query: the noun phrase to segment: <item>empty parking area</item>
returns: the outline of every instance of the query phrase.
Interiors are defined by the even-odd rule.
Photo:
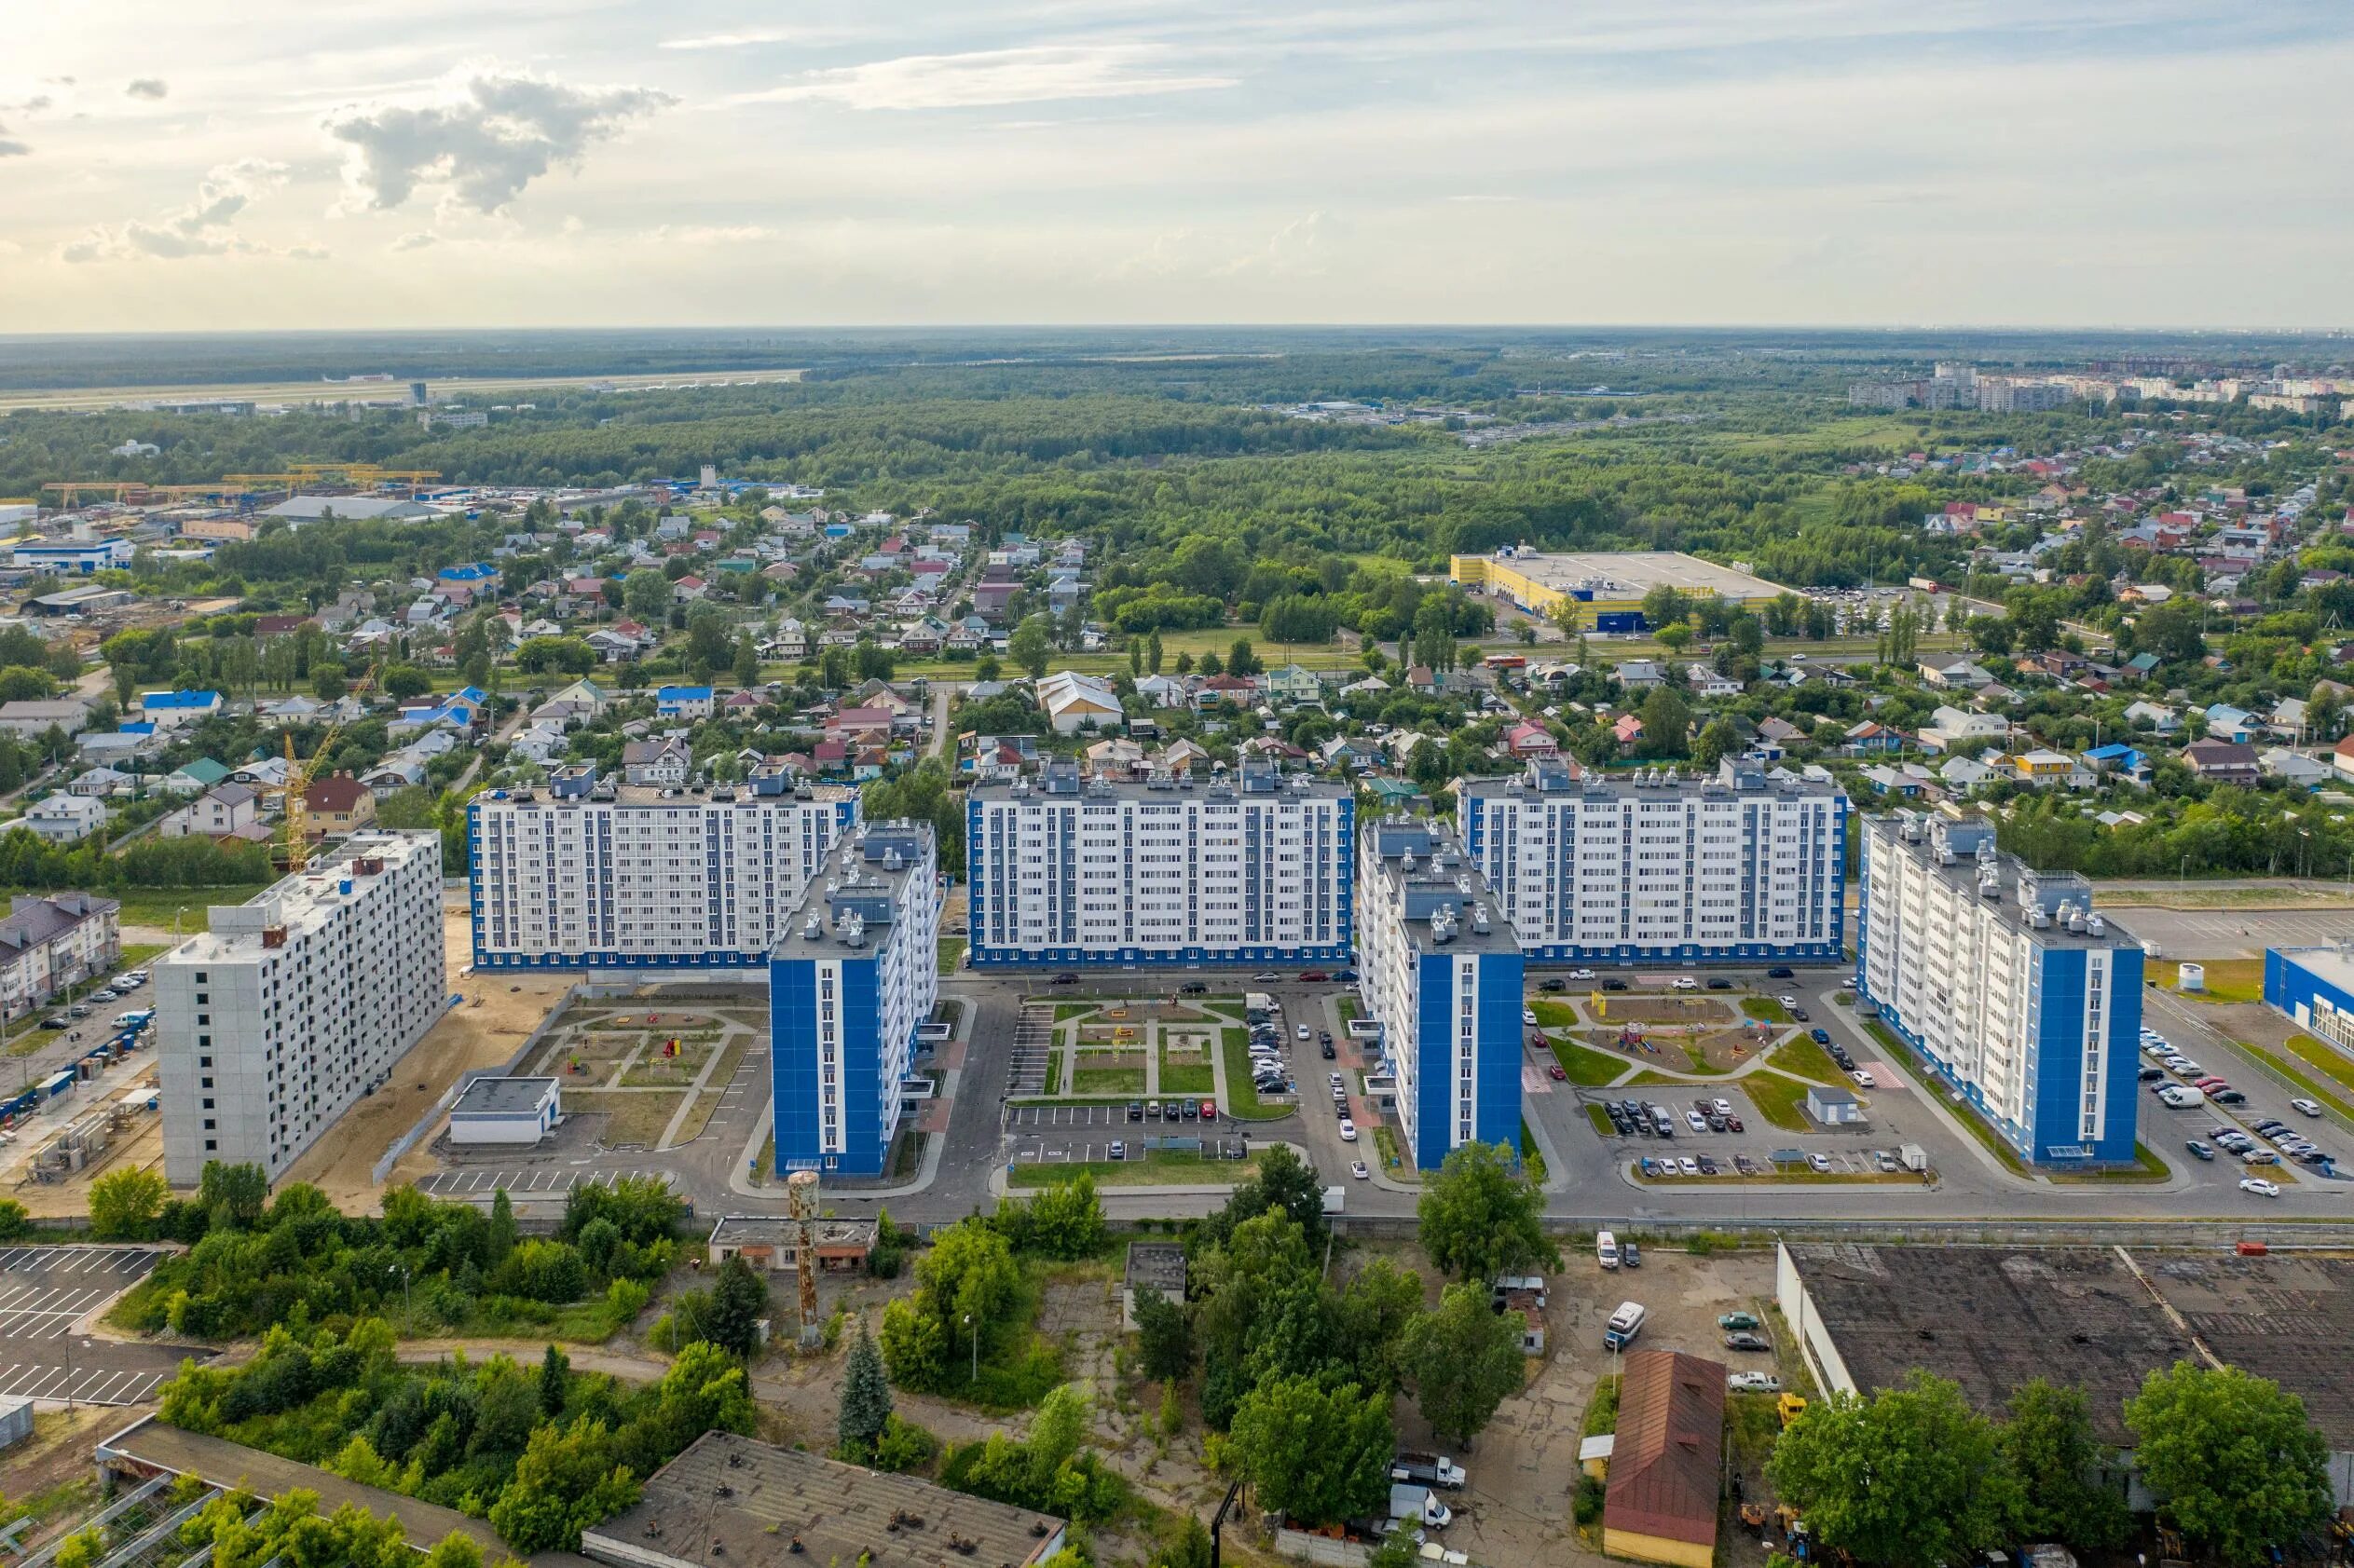
[[[81,1247],[18,1247],[0,1248],[0,1395],[108,1405],[134,1404],[149,1398],[157,1384],[173,1375],[185,1350],[171,1346],[118,1343],[73,1334],[75,1325],[144,1278],[166,1253],[158,1249]]]
[[[636,1168],[593,1169],[582,1166],[542,1166],[528,1167],[492,1167],[445,1170],[427,1177],[418,1182],[419,1189],[437,1197],[490,1199],[501,1187],[513,1196],[561,1195],[577,1185],[613,1184],[624,1178],[654,1179],[667,1182],[671,1179],[666,1171]]]

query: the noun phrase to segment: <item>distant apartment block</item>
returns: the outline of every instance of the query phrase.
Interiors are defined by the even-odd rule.
[[[1772,779],[1759,766],[1727,758],[1714,774],[1652,768],[1608,774],[1585,770],[1570,759],[1540,759],[1511,777],[1458,781],[1458,827],[1468,858],[1495,891],[1529,959],[1593,963],[1835,961],[1843,957],[1845,795],[1832,784]]]
[[[286,878],[244,905],[212,908],[209,930],[160,959],[154,969],[167,1179],[177,1187],[196,1184],[207,1161],[258,1164],[274,1181],[356,1101],[380,1085],[441,1015],[447,991],[442,907],[441,839],[437,831],[369,831],[352,835],[331,862]]]
[[[543,789],[494,790],[476,797],[469,807],[473,949],[477,968],[573,970],[762,968],[828,851],[857,821],[858,797],[847,786],[801,784],[787,769],[765,765],[740,785],[655,787],[616,784],[585,765],[560,770]]]
[[[1501,1142],[1517,1152],[1521,1121],[1524,963],[1521,946],[1499,902],[1445,827],[1426,818],[1375,821],[1361,833],[1359,940],[1362,992],[1369,1013],[1383,1025],[1384,1056],[1396,1080],[1399,1115],[1412,1158],[1422,1170],[1436,1169],[1449,1151],[1470,1141]]]
[[[1347,962],[1352,939],[1353,798],[1345,784],[1284,773],[1272,763],[1245,762],[1237,775],[1157,774],[1139,783],[1083,777],[1075,764],[1049,763],[1036,780],[977,784],[968,792],[966,846],[972,964],[976,969],[1043,964],[1192,965],[1245,962]]]
[[[908,1079],[919,1026],[929,1018],[937,995],[937,937],[942,896],[930,825],[893,823],[859,826],[837,843],[794,908],[769,961],[776,1169],[880,1176],[904,1115],[913,1107]]]
[[[1996,850],[1991,823],[1898,812],[1862,824],[1863,900],[1859,920],[1856,990],[1886,1025],[2026,1160],[2039,1165],[2131,1164],[2135,1158],[2142,950],[2135,939],[2092,909],[2090,882],[2074,874],[2037,872]]]
[[[120,959],[119,907],[116,901],[83,893],[63,893],[51,897],[20,896],[11,899],[7,916],[0,920],[0,1015],[11,1020],[48,1002],[55,994],[113,968]]]

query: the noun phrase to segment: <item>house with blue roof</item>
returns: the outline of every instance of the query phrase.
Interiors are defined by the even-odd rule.
[[[497,568],[485,563],[477,562],[441,568],[436,575],[438,580],[477,587],[486,586],[496,581],[500,574]]]
[[[142,693],[140,709],[143,719],[162,729],[169,729],[215,716],[223,711],[224,698],[220,692],[209,691],[154,691]]]
[[[715,691],[711,686],[664,686],[656,689],[658,716],[676,718],[697,719],[710,716],[715,710]]]
[[[2206,729],[2210,738],[2237,744],[2247,744],[2255,737],[2260,726],[2253,715],[2220,702],[2205,710]]]
[[[2142,752],[2136,748],[2120,743],[2111,743],[2086,751],[2082,757],[2098,772],[2105,776],[2120,777],[2138,785],[2147,786],[2153,775],[2152,765]]]

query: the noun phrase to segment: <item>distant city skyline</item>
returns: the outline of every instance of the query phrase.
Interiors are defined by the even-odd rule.
[[[918,0],[876,15],[752,0],[418,0],[204,7],[92,0],[14,16],[0,83],[0,332],[731,324],[1548,323],[2323,329],[2350,326],[2344,82],[2354,66],[2354,10],[2318,0],[2223,11],[2180,0],[1964,0],[1930,8],[1851,0],[1502,1],[1446,7],[1384,0],[1332,10],[1121,0]]]

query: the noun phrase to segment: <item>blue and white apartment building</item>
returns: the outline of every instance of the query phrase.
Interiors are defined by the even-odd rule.
[[[1520,775],[1457,782],[1458,826],[1466,853],[1497,893],[1531,960],[1622,965],[1798,961],[1836,962],[1843,959],[1846,797],[1835,784],[1771,774],[1758,764],[1727,758],[1714,774],[1663,767],[1599,774],[1565,758],[1534,760]]]
[[[1353,798],[1345,784],[1285,774],[1272,763],[1245,762],[1237,775],[1157,775],[1137,782],[1083,776],[1074,763],[1048,763],[1037,780],[977,784],[968,792],[966,850],[972,967],[980,970],[1042,965],[1190,966],[1261,962],[1347,963],[1352,940]]]
[[[1499,902],[1444,826],[1427,819],[1384,819],[1362,831],[1359,872],[1361,985],[1367,1011],[1383,1025],[1384,1058],[1397,1084],[1397,1106],[1410,1157],[1421,1170],[1436,1169],[1450,1151],[1471,1141],[1502,1143],[1517,1153],[1521,1123],[1524,961],[1520,943]]]
[[[2029,1163],[2056,1166],[2124,1166],[2135,1162],[2143,952],[2137,939],[2092,909],[2090,883],[2073,873],[2041,873],[1997,851],[1993,826],[1984,819],[1901,811],[1862,823],[1863,901],[1859,915],[1857,991],[1888,1027]]]
[[[762,969],[828,852],[859,821],[858,795],[847,786],[804,784],[774,764],[758,768],[744,784],[700,787],[631,786],[598,778],[593,765],[559,769],[542,789],[500,789],[479,795],[468,805],[474,965],[481,970],[645,971]]]
[[[769,961],[776,1168],[867,1177],[882,1175],[895,1136],[912,1104],[908,1081],[920,1026],[929,1018],[937,996],[937,945],[942,899],[933,832],[927,824],[894,823],[859,826],[839,843],[809,883]]]
[[[2300,1028],[2310,1030],[2338,1050],[2354,1056],[2354,944],[2331,947],[2266,949],[2265,960],[2264,1000],[2287,1016]]]

